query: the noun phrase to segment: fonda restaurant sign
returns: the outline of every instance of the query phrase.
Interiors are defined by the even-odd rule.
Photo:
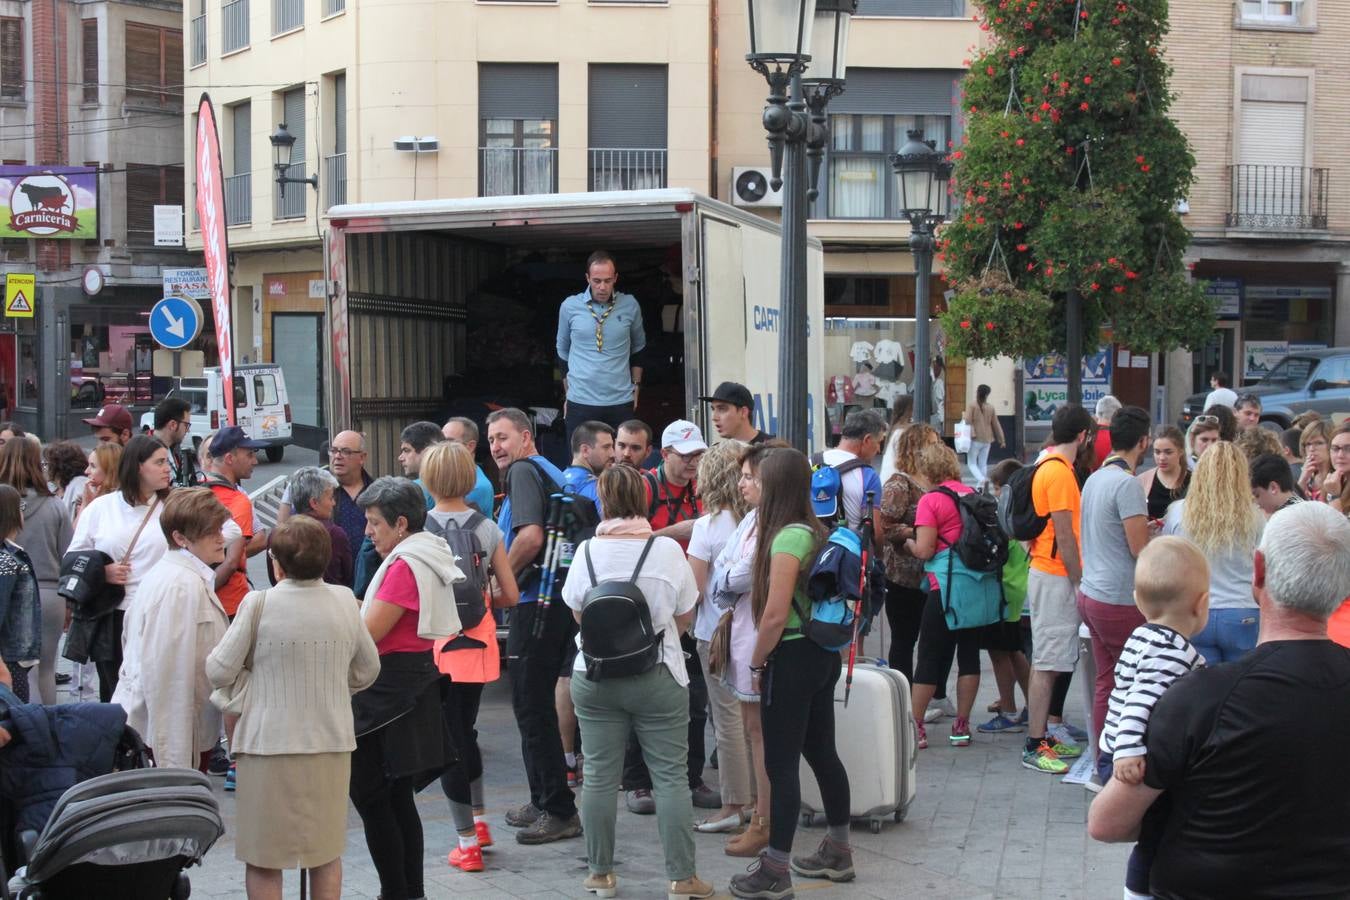
[[[97,214],[97,169],[85,167],[54,167],[0,166],[0,223],[0,238],[94,239],[98,237]]]

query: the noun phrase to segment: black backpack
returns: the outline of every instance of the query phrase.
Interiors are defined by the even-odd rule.
[[[952,549],[959,557],[967,568],[977,572],[1000,574],[1008,558],[1008,538],[999,526],[998,515],[998,505],[992,496],[979,492],[959,494],[947,487],[939,486],[934,489],[951,499],[959,513],[962,527],[961,535]]]
[[[424,526],[426,531],[444,539],[457,559],[457,563],[466,578],[453,586],[454,595],[462,631],[466,631],[478,625],[487,613],[490,588],[488,566],[488,558],[476,533],[476,528],[487,518],[480,512],[475,511],[461,527],[451,518],[447,527],[441,525],[429,512]]]
[[[1032,493],[1033,480],[1039,468],[1052,460],[1056,460],[1071,468],[1069,461],[1057,454],[1051,454],[1032,466],[1025,466],[1016,470],[1010,477],[997,502],[997,520],[999,526],[1007,538],[1024,541],[1034,540],[1044,531],[1050,518],[1036,514]]]
[[[594,680],[640,675],[652,670],[659,663],[663,633],[655,633],[648,603],[636,580],[655,540],[654,536],[648,538],[632,575],[627,581],[598,582],[591,558],[589,541],[582,550],[593,586],[584,594],[580,615],[581,652],[585,662],[587,679]]]

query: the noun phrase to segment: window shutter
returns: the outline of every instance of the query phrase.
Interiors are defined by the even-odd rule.
[[[161,202],[162,188],[161,167],[157,166],[128,163],[126,169],[126,216],[127,244],[134,246],[147,246],[153,244],[153,206]]]
[[[830,113],[954,116],[959,80],[963,73],[949,70],[911,70],[850,67],[848,71],[846,91],[830,103]]]
[[[287,130],[296,138],[289,157],[292,164],[303,162],[307,156],[305,110],[305,92],[303,87],[286,91],[283,95],[283,113]]]
[[[663,149],[667,148],[667,68],[662,65],[628,65],[592,64],[589,68],[589,94],[588,135],[590,148],[632,148]]]
[[[23,20],[18,18],[0,18],[0,97],[13,98],[23,98],[25,94],[24,87],[24,65]]]
[[[160,103],[167,105],[181,106],[184,80],[184,58],[183,35],[181,30],[167,29],[163,32],[162,75],[160,84],[164,90],[160,97]]]
[[[158,102],[160,97],[159,89],[161,70],[160,52],[161,48],[160,29],[129,23],[125,27],[127,97]]]
[[[333,94],[334,110],[334,154],[342,154],[346,153],[347,106],[345,73],[340,73],[334,76],[334,90]]]
[[[515,64],[479,63],[479,119],[544,119],[558,121],[558,72],[556,64]]]
[[[965,9],[964,0],[859,0],[856,14],[860,16],[899,17],[952,17],[963,16]]]
[[[99,70],[98,21],[92,18],[82,20],[82,71],[83,93],[82,98],[84,103],[97,103],[99,99]]]
[[[232,174],[241,175],[251,172],[251,103],[245,102],[232,107]]]
[[[1306,106],[1302,103],[1244,101],[1241,106],[1240,149],[1240,163],[1245,164],[1273,165],[1302,167],[1305,163],[1305,122]]]

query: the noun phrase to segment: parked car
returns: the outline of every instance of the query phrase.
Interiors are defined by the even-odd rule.
[[[267,460],[275,464],[283,459],[285,446],[292,443],[292,416],[282,368],[274,364],[261,363],[235,366],[233,381],[236,422],[252,439],[264,443]],[[182,396],[192,404],[192,422],[190,433],[195,447],[210,433],[218,429],[225,420],[224,396],[219,368],[206,368],[200,378],[182,377],[167,396]],[[153,428],[153,412],[146,412],[141,419],[142,432]]]
[[[1338,414],[1350,413],[1350,347],[1294,352],[1277,363],[1256,385],[1236,391],[1239,395],[1250,394],[1260,398],[1262,405],[1261,424],[1275,431],[1287,429],[1297,415],[1307,411],[1316,411],[1329,420]],[[1178,424],[1184,429],[1203,411],[1204,403],[1209,391],[1192,394],[1185,401]]]

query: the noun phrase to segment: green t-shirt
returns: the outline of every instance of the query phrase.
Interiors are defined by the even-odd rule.
[[[810,609],[810,600],[804,589],[807,573],[805,566],[815,555],[818,545],[815,532],[806,525],[794,524],[783,527],[775,537],[771,545],[771,556],[783,553],[789,554],[797,558],[802,566],[794,592],[793,604],[789,612],[782,641],[797,639],[804,637],[800,632],[802,624],[797,608]]]

